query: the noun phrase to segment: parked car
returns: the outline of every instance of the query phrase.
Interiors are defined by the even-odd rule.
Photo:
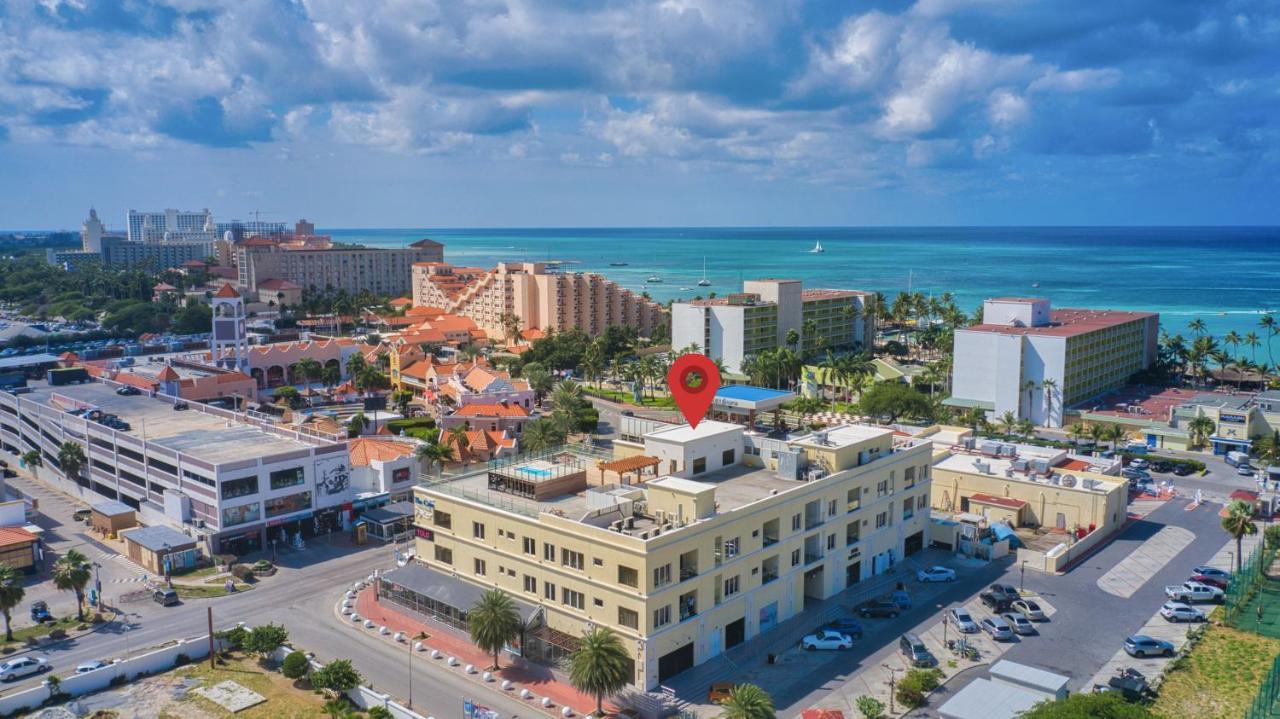
[[[1143,458],[1135,458],[1130,461],[1128,466],[1135,469],[1144,470],[1148,468],[1149,464],[1147,460]]]
[[[1001,618],[1008,624],[1015,634],[1022,635],[1032,635],[1037,634],[1037,630],[1034,624],[1021,613],[1013,612],[1008,612],[1001,615]]]
[[[910,594],[904,590],[894,590],[889,596],[889,601],[893,603],[903,610],[910,609],[912,606],[912,600]]]
[[[1225,591],[1228,587],[1229,583],[1229,579],[1225,579],[1215,576],[1197,574],[1190,577],[1188,581],[1196,582],[1218,588]]]
[[[54,617],[50,613],[46,602],[42,600],[38,600],[33,602],[30,608],[30,615],[33,622],[40,623],[54,621]]]
[[[966,634],[971,633],[975,633],[979,631],[978,625],[973,621],[972,617],[964,607],[951,607],[947,612],[945,620],[949,622],[959,631]]]
[[[1179,463],[1172,466],[1172,473],[1178,476],[1188,476],[1194,473],[1193,467],[1189,465]]]
[[[827,630],[822,630],[817,633],[805,636],[800,643],[804,650],[845,650],[851,648],[854,641],[848,636],[835,631]]]
[[[983,605],[992,611],[998,613],[1006,611],[1011,608],[1012,600],[1002,592],[988,590],[980,593],[979,598]]]
[[[899,646],[901,651],[911,666],[922,667],[933,667],[938,665],[937,660],[928,649],[919,636],[913,633],[906,633],[901,636]]]
[[[1160,614],[1168,621],[1176,623],[1179,622],[1201,622],[1206,620],[1206,614],[1201,610],[1183,603],[1170,601],[1163,604],[1160,610]]]
[[[1229,580],[1233,574],[1230,571],[1206,565],[1201,565],[1193,568],[1191,572],[1195,575],[1199,575],[1219,578],[1223,580]]]
[[[129,385],[125,385],[116,390],[116,394],[120,396],[133,396],[138,395],[142,392],[137,388]]]
[[[91,509],[86,508],[84,509],[76,510],[72,516],[73,520],[77,522],[83,522],[89,519],[92,513]]]
[[[1179,585],[1165,586],[1165,594],[1169,599],[1188,603],[1219,601],[1223,595],[1223,591],[1219,588],[1196,582],[1189,581]]]
[[[1170,642],[1153,638],[1146,635],[1137,634],[1127,638],[1124,643],[1124,650],[1130,655],[1136,657],[1159,656],[1172,656],[1174,648]]]
[[[1037,603],[1031,600],[1019,599],[1012,603],[1011,608],[1020,613],[1029,620],[1034,621],[1045,621],[1047,618]]]
[[[108,662],[97,660],[92,660],[78,664],[75,671],[76,674],[81,674],[86,673],[109,666]]]
[[[857,608],[857,614],[862,617],[886,617],[895,618],[899,616],[900,612],[898,605],[890,601],[878,600],[874,600],[865,603]]]
[[[1254,475],[1255,470],[1251,465],[1247,464],[1242,464],[1237,467],[1237,474],[1241,476],[1250,477]]]
[[[717,682],[710,685],[708,692],[708,703],[713,704],[720,704],[729,698],[731,692],[736,685],[732,682]]]
[[[1131,480],[1143,480],[1141,479],[1151,480],[1151,475],[1147,472],[1141,469],[1129,468],[1125,468],[1121,470],[1121,476]]]
[[[1169,462],[1161,460],[1155,460],[1150,462],[1149,467],[1150,471],[1161,473],[1167,473],[1171,471],[1172,466]]]
[[[15,679],[43,672],[51,668],[46,659],[37,657],[24,656],[10,659],[0,664],[0,681],[9,682]]]
[[[153,594],[153,600],[163,606],[168,606],[175,605],[180,603],[180,599],[176,591],[171,588],[166,587],[155,590]]]
[[[952,569],[941,566],[934,566],[926,569],[918,570],[916,579],[920,582],[949,582],[957,580],[956,572]]]
[[[1118,669],[1116,674],[1110,677],[1106,685],[1094,685],[1094,693],[1105,692],[1117,692],[1127,701],[1138,701],[1148,696],[1150,691],[1148,682],[1143,674],[1131,668]]]
[[[1013,630],[1001,617],[997,616],[984,618],[980,623],[981,629],[995,640],[1000,641],[1008,641],[1014,638]]]
[[[834,631],[847,635],[854,639],[861,639],[864,633],[862,624],[855,617],[840,617],[825,625],[822,629]]]

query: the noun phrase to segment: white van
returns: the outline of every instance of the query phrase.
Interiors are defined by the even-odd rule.
[[[1226,463],[1233,467],[1237,467],[1243,464],[1248,464],[1250,459],[1249,454],[1246,452],[1233,451],[1227,453],[1225,456]]]

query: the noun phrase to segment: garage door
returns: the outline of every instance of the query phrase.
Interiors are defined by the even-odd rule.
[[[907,536],[904,541],[904,556],[910,556],[922,550],[924,542],[923,537],[923,531]]]
[[[694,645],[690,643],[660,657],[658,666],[659,682],[664,681],[692,667],[694,663]]]

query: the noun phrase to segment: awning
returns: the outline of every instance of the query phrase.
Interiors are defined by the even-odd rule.
[[[387,524],[413,516],[414,512],[413,504],[409,502],[397,502],[381,507],[367,510],[360,517],[372,523]]]
[[[411,562],[405,566],[387,572],[381,576],[382,581],[393,584],[464,612],[468,611],[481,597],[487,589],[455,577],[438,572],[416,562]],[[512,596],[514,602],[523,622],[528,625],[538,612],[539,607]]]

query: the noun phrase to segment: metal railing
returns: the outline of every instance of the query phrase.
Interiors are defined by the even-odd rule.
[[[1254,700],[1245,714],[1243,719],[1275,719],[1280,716],[1280,709],[1277,705],[1280,700],[1280,656],[1273,660],[1271,668],[1265,677]]]
[[[1244,611],[1259,590],[1265,578],[1264,571],[1276,549],[1266,547],[1264,543],[1260,543],[1242,564],[1240,570],[1233,574],[1224,596],[1224,619],[1228,624],[1241,628],[1238,624],[1244,620]]]

